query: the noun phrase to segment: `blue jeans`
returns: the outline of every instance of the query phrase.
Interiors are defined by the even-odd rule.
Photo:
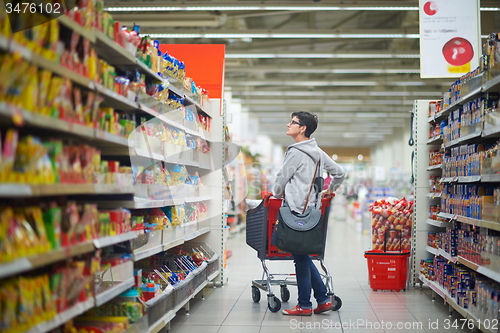
[[[323,304],[329,302],[329,297],[327,294],[327,289],[323,282],[318,270],[308,255],[298,255],[292,254],[294,259],[298,292],[298,305],[304,309],[312,309],[311,294],[311,288],[314,292],[314,296],[318,304]]]

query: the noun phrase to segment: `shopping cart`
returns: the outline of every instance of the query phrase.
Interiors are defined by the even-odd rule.
[[[271,239],[272,233],[277,217],[279,208],[282,206],[282,199],[271,198],[271,193],[267,192],[262,192],[263,201],[256,207],[247,211],[246,224],[246,241],[248,245],[257,251],[257,256],[261,261],[263,269],[262,280],[252,280],[252,298],[254,302],[259,302],[261,298],[260,290],[266,291],[267,295],[268,307],[271,312],[276,312],[280,310],[281,306],[281,302],[279,298],[275,296],[272,286],[280,285],[280,294],[282,302],[288,302],[290,295],[288,285],[297,285],[295,278],[295,274],[272,274],[269,270],[266,264],[266,260],[293,260],[292,254],[281,251],[275,246],[271,244]],[[310,255],[311,259],[319,261],[324,274],[320,273],[323,279],[333,306],[333,312],[338,310],[342,307],[342,302],[340,298],[334,294],[333,287],[333,280],[329,272],[324,263],[324,252],[325,246],[323,246],[323,252],[317,255]],[[326,244],[327,225],[331,199],[335,196],[332,194],[322,199],[321,206],[323,230],[323,236],[322,243]],[[280,279],[276,277],[285,277]]]

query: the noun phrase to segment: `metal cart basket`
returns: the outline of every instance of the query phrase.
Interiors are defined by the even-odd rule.
[[[278,211],[282,204],[282,199],[271,198],[271,193],[264,192],[262,202],[256,207],[247,211],[246,220],[246,241],[248,245],[257,251],[257,256],[261,261],[263,269],[262,280],[252,280],[252,298],[254,302],[260,302],[260,290],[267,291],[268,308],[273,312],[279,311],[281,307],[281,300],[273,294],[272,285],[280,285],[280,294],[282,302],[288,302],[290,295],[287,285],[297,285],[295,278],[295,274],[272,274],[269,270],[266,264],[266,260],[294,260],[291,254],[280,250],[275,246],[271,244],[271,238],[275,223],[277,219]],[[342,307],[342,302],[340,298],[334,294],[333,287],[333,280],[329,272],[324,263],[324,254],[326,241],[328,217],[330,208],[330,202],[334,195],[322,198],[321,207],[321,211],[322,215],[321,220],[323,231],[323,249],[321,253],[317,255],[310,255],[311,259],[319,261],[324,274],[320,272],[333,305],[333,312],[338,310]],[[278,275],[285,278],[278,279]]]

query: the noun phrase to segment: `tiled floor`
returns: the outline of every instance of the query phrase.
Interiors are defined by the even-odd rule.
[[[208,333],[274,333],[297,332],[338,332],[355,333],[368,332],[372,333],[387,332],[471,332],[467,330],[445,330],[446,320],[453,320],[461,317],[455,313],[449,318],[448,307],[438,295],[433,303],[429,288],[412,288],[402,292],[379,291],[375,292],[370,289],[368,283],[366,259],[362,256],[369,247],[369,237],[360,235],[343,222],[330,221],[325,263],[334,279],[335,293],[343,300],[343,307],[337,312],[330,312],[309,317],[297,317],[283,316],[281,312],[273,313],[268,310],[265,293],[261,292],[262,300],[258,303],[253,303],[251,295],[251,281],[262,277],[262,266],[253,249],[246,245],[244,232],[231,236],[227,246],[234,254],[228,259],[229,281],[222,287],[205,289],[205,300],[192,300],[189,316],[181,310],[171,323],[171,333],[203,332]],[[293,273],[293,261],[266,261],[272,273]],[[283,304],[282,308],[293,308],[296,304],[297,292],[296,287],[290,285],[291,301]],[[274,292],[279,294],[279,287],[274,287]]]

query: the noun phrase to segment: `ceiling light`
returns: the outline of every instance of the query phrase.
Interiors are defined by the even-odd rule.
[[[244,98],[244,96],[292,96],[299,97],[297,96],[310,97],[338,97],[360,96],[402,97],[407,96],[430,96],[439,97],[440,92],[424,91],[423,92],[417,91],[368,91],[370,92],[362,91],[353,91],[348,93],[348,96],[346,92],[338,91],[330,91],[326,92],[322,91],[255,91],[244,91],[232,90],[233,96],[240,96],[240,98]]]
[[[249,33],[191,33],[193,34],[185,33],[176,34],[178,33],[153,33],[147,34],[152,38],[158,39],[165,38],[198,38],[221,39],[257,38],[335,38],[346,38],[350,39],[357,38],[391,38],[389,39],[403,38],[414,39],[419,38],[419,34],[331,34],[323,33],[325,34],[295,33],[285,33],[281,34],[273,33],[253,33],[249,32]]]
[[[411,53],[405,54],[389,54],[391,53],[383,54],[366,54],[332,53],[298,53],[288,54],[284,53],[280,54],[262,53],[227,53],[225,56],[226,59],[236,59],[259,58],[327,58],[334,58],[338,59],[342,58],[349,59],[391,59],[395,58],[412,59],[417,59],[421,57],[418,53],[410,54]]]
[[[119,7],[113,6],[104,8],[105,11],[110,11],[114,12],[123,11],[257,11],[261,10],[274,11],[278,10],[283,11],[417,11],[419,7],[413,6],[409,6],[405,7],[401,6],[395,6],[391,7],[387,6],[371,7],[366,6],[362,7],[321,6],[323,5],[311,6],[289,6],[285,5],[279,6],[245,6],[223,5],[215,6],[211,5],[199,6],[172,7],[150,6],[145,5],[143,6],[135,6]],[[480,11],[499,11],[500,9],[493,7],[481,7]]]

